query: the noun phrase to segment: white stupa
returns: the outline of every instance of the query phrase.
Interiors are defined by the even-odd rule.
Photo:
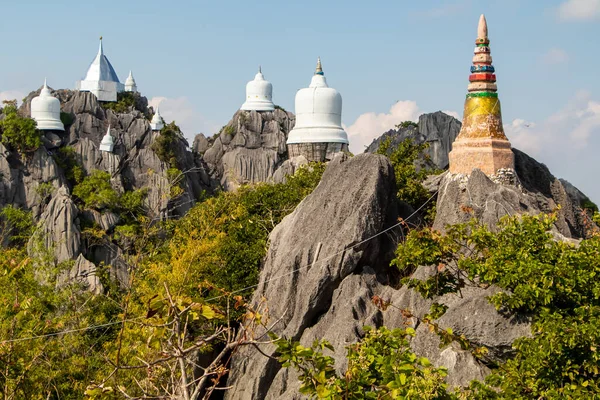
[[[106,152],[113,152],[114,145],[114,141],[112,136],[111,133],[110,125],[109,125],[108,129],[102,140],[100,144],[100,150]]]
[[[51,130],[64,131],[64,126],[60,118],[60,102],[58,98],[53,97],[45,81],[43,87],[39,96],[33,98],[31,102],[31,117],[36,121],[38,130]]]
[[[151,129],[154,131],[160,131],[164,126],[164,121],[161,115],[160,114],[158,106],[156,110],[156,111],[150,123]]]
[[[130,70],[124,86],[126,92],[137,92],[137,86],[131,70]]]
[[[97,55],[90,65],[84,80],[76,82],[76,89],[80,91],[88,91],[95,94],[99,101],[113,102],[117,101],[117,93],[124,91],[124,86],[120,81],[112,65],[104,54],[103,49],[102,38],[101,36],[99,49]]]
[[[272,101],[272,85],[269,81],[265,80],[260,67],[259,65],[259,70],[252,81],[248,82],[246,86],[246,102],[241,106],[241,110],[245,110],[250,111],[250,110],[263,111],[273,111],[275,107]]]
[[[328,87],[319,57],[315,73],[308,88],[300,89],[297,93],[295,99],[296,122],[295,126],[289,134],[287,142],[290,157],[303,155],[310,161],[321,161],[330,160],[335,153],[348,150],[348,137],[341,124],[342,100],[341,96],[335,89]]]

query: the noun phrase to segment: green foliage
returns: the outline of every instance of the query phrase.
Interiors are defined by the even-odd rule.
[[[416,335],[413,328],[390,330],[384,327],[375,330],[365,327],[366,335],[362,341],[347,348],[348,367],[345,373],[341,376],[336,373],[333,358],[322,353],[326,349],[333,351],[333,347],[328,342],[316,340],[311,347],[305,347],[296,342],[277,338],[276,344],[284,367],[293,367],[300,372],[299,380],[303,383],[299,392],[312,398],[327,399],[457,399],[457,397],[447,392],[444,380],[446,369],[433,367],[427,358],[417,356],[411,351],[407,338]]]
[[[15,101],[4,101],[5,105],[3,109],[4,118],[0,122],[0,129],[2,132],[1,142],[5,145],[21,154],[31,153],[38,149],[41,144],[41,137],[39,132],[36,128],[36,124],[35,120],[19,115]]]
[[[416,122],[410,121],[404,121],[399,124],[396,125],[396,128],[399,129],[403,129],[412,127],[417,128],[418,128],[418,124]]]
[[[422,184],[422,183],[431,171],[424,168],[418,168],[417,164],[420,157],[425,157],[424,151],[428,148],[428,143],[416,144],[410,138],[406,139],[393,149],[391,147],[391,138],[389,137],[380,143],[377,154],[386,155],[390,160],[394,169],[397,187],[398,188],[397,197],[399,200],[408,204],[414,209],[419,208],[431,196]],[[427,220],[432,221],[434,217],[434,202],[431,202],[424,211]]]
[[[39,184],[36,188],[36,192],[43,202],[49,198],[51,196],[55,189],[52,183],[50,182],[44,182]]]
[[[581,202],[580,207],[584,210],[589,210],[593,212],[598,212],[599,210],[597,205],[588,198],[581,200]]]
[[[222,128],[221,133],[222,134],[231,135],[231,136],[235,135],[236,132],[234,127],[232,126],[226,126]]]
[[[73,114],[60,111],[60,117],[61,121],[65,127],[66,128],[72,124],[74,122],[75,118]]]
[[[324,164],[313,164],[308,168],[301,168],[283,184],[259,184],[251,186],[244,186],[235,192],[222,192],[191,209],[185,217],[175,223],[173,235],[164,251],[156,261],[149,264],[148,269],[144,271],[150,289],[161,282],[166,282],[175,290],[180,290],[184,293],[197,293],[199,285],[206,284],[219,290],[207,290],[206,296],[220,295],[224,291],[231,292],[257,283],[259,270],[268,246],[268,235],[279,222],[296,207],[296,205],[316,187],[324,170]],[[244,294],[250,295],[250,291]]]
[[[278,105],[276,105],[273,107],[277,110],[280,110],[286,112],[287,112],[284,108]]]
[[[102,102],[100,103],[103,108],[107,110],[109,109],[117,113],[127,113],[135,109],[137,100],[135,93],[131,92],[119,92],[117,95],[117,102]],[[139,110],[143,112],[145,110]]]
[[[56,276],[61,271],[41,258],[35,259],[28,257],[24,249],[11,248],[0,251],[0,321],[0,396],[4,399],[80,399],[88,381],[94,380],[97,372],[106,366],[101,350],[105,342],[113,341],[115,337],[115,327],[106,327],[101,330],[82,332],[75,335],[57,335],[27,340],[40,335],[49,335],[68,329],[78,329],[86,326],[106,323],[110,317],[118,312],[112,300],[93,296],[77,284],[56,287]],[[47,283],[40,283],[40,276],[46,277]]]
[[[35,226],[31,212],[18,208],[13,205],[5,205],[0,211],[0,246],[5,239],[11,247],[25,246],[33,233]]]
[[[176,147],[177,143],[182,136],[180,128],[173,122],[165,125],[161,130],[159,135],[152,144],[151,148],[162,162],[167,163],[172,168],[178,168],[178,162],[176,156]]]
[[[55,154],[55,160],[57,164],[64,172],[67,179],[72,186],[82,182],[85,176],[85,173],[82,167],[78,162],[76,157],[76,153],[74,148],[70,146],[66,146],[60,148]]]
[[[84,178],[82,182],[77,185],[73,188],[73,195],[80,199],[84,203],[85,207],[97,209],[102,209],[106,208],[111,209],[116,209],[119,201],[119,194],[112,187],[110,181],[110,175],[107,171],[94,170],[90,175]]]
[[[530,399],[594,398],[600,396],[599,374],[600,360],[597,350],[600,346],[600,332],[597,328],[600,320],[600,235],[584,240],[577,246],[564,242],[555,241],[550,233],[555,219],[554,215],[524,216],[520,217],[502,218],[495,233],[477,222],[448,227],[446,237],[429,229],[410,232],[405,243],[399,247],[394,264],[407,275],[420,265],[438,265],[437,274],[425,281],[405,278],[406,283],[427,297],[458,291],[467,285],[496,285],[503,290],[488,299],[500,311],[530,315],[533,320],[532,337],[519,338],[513,345],[516,355],[493,371],[484,384],[473,383],[469,398]]]

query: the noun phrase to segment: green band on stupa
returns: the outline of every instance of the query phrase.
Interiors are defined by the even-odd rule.
[[[485,97],[498,98],[498,93],[494,92],[472,92],[474,93],[469,93],[465,96],[468,98],[481,97]]]

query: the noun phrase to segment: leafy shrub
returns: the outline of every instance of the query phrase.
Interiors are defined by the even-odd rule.
[[[43,202],[45,201],[51,196],[55,189],[52,183],[50,182],[44,182],[39,184],[36,188],[36,192]]]
[[[1,142],[21,154],[31,153],[38,149],[41,144],[41,137],[39,132],[36,128],[36,124],[35,120],[21,116],[17,111],[16,101],[4,101],[5,105],[3,109],[4,118],[0,122],[0,128],[2,132]]]
[[[30,212],[11,205],[5,205],[0,211],[0,235],[0,246],[4,240],[7,240],[9,245],[17,247],[26,245],[34,230],[34,223],[33,218]]]
[[[118,92],[117,95],[117,102],[102,102],[100,103],[103,108],[108,110],[109,109],[117,113],[127,113],[136,108],[137,99],[136,98],[136,94],[132,92]],[[144,112],[144,109],[139,111]]]
[[[178,161],[176,157],[176,147],[177,143],[182,136],[180,128],[173,122],[165,125],[161,130],[159,135],[152,144],[151,148],[162,162],[167,163],[172,168],[178,168]]]
[[[115,189],[112,188],[110,181],[110,174],[107,172],[98,170],[94,170],[90,175],[84,178],[82,182],[77,185],[73,188],[73,195],[80,199],[87,208],[104,209],[102,208],[115,209],[119,204],[119,196]]]
[[[380,143],[377,154],[385,155],[389,158],[394,170],[398,192],[397,195],[398,200],[407,203],[415,210],[419,207],[431,196],[422,184],[428,174],[436,171],[430,171],[424,168],[418,168],[417,163],[420,157],[426,157],[424,152],[428,147],[428,143],[416,144],[410,138],[406,139],[393,149],[391,147],[391,138],[389,137]],[[432,221],[434,217],[434,209],[435,203],[431,202],[425,210],[427,220]]]
[[[581,200],[581,202],[580,207],[584,210],[589,210],[593,212],[598,212],[598,206],[588,198]]]
[[[417,128],[418,128],[418,124],[416,122],[410,121],[404,121],[399,124],[396,125],[396,128],[399,129],[403,129],[412,127]]]
[[[365,326],[366,336],[358,343],[347,347],[348,366],[343,374],[337,374],[333,358],[322,353],[325,349],[334,350],[328,342],[316,340],[311,347],[307,348],[294,341],[280,339],[276,341],[280,361],[284,367],[293,367],[300,372],[299,379],[302,383],[299,393],[321,399],[346,399],[350,400],[371,399],[457,399],[457,397],[448,393],[444,381],[446,369],[433,367],[429,360],[423,357],[418,357],[411,351],[407,338],[416,335],[413,328],[390,330],[384,327],[375,330]]]
[[[82,166],[78,163],[75,151],[73,147],[69,146],[65,146],[60,148],[55,154],[54,157],[57,164],[64,172],[66,178],[71,185],[74,186],[77,184],[82,182],[85,177],[85,173]]]
[[[60,111],[60,117],[61,121],[65,127],[65,128],[69,126],[74,122],[75,118],[73,115],[73,114]]]
[[[512,399],[516,398],[533,399],[596,398],[600,395],[600,356],[597,350],[600,346],[600,332],[597,328],[600,321],[600,281],[596,278],[600,273],[600,237],[596,236],[583,240],[578,246],[554,240],[551,232],[556,216],[531,216],[525,215],[521,217],[502,218],[496,233],[476,222],[448,227],[446,236],[429,229],[410,232],[405,243],[399,247],[393,264],[408,274],[420,265],[438,265],[437,273],[426,281],[405,278],[404,283],[414,288],[426,297],[459,291],[466,285],[496,285],[503,290],[488,299],[498,309],[510,313],[524,313],[533,317],[532,336],[520,338],[513,343],[515,356],[494,370],[484,384],[474,383],[471,388],[470,398]]]

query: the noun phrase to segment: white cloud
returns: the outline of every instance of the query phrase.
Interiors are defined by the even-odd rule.
[[[348,127],[344,127],[349,136],[350,146],[350,151],[356,154],[362,153],[365,149],[373,140],[394,127],[401,122],[409,120],[416,121],[421,113],[415,101],[405,100],[407,101],[399,101],[392,106],[388,113],[380,113],[370,112],[360,115],[353,124]]]
[[[3,101],[8,100],[14,100],[16,99],[19,105],[22,103],[22,99],[26,96],[25,95],[24,93],[18,90],[7,90],[9,91],[4,91],[0,92],[0,105]]]
[[[157,96],[149,99],[149,105],[155,108],[159,106],[161,116],[168,122],[175,121],[191,144],[196,133],[204,133],[205,136],[209,137],[218,130],[218,126],[214,123],[208,120],[196,110],[194,106],[187,97],[170,98]]]
[[[542,62],[545,64],[559,64],[567,62],[569,59],[569,57],[565,50],[558,48],[552,48],[546,52],[542,57]]]
[[[600,143],[600,101],[594,100],[589,92],[581,91],[571,98],[563,108],[538,123],[529,122],[522,119],[516,119],[504,126],[506,134],[514,147],[524,151],[538,160],[546,164],[554,175],[564,178],[581,187],[578,187],[596,202],[600,202],[600,187],[597,183],[597,177],[600,171],[597,161],[597,154]]]
[[[568,0],[559,5],[557,11],[558,17],[563,20],[591,20],[600,17],[600,0]]]

